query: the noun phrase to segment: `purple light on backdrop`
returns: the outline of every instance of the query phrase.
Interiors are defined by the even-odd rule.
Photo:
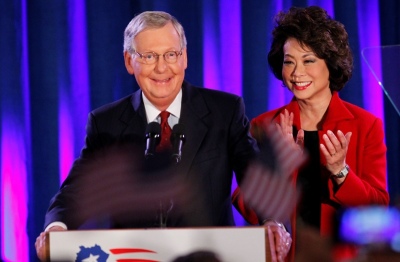
[[[268,95],[267,100],[268,105],[266,110],[271,110],[282,106],[290,101],[293,96],[291,92],[285,87],[283,85],[281,81],[276,79],[276,78],[270,70],[266,73],[268,76],[267,84],[268,86]],[[273,16],[281,11],[286,11],[291,6],[290,4],[287,8],[283,6],[283,1],[270,1],[268,10],[273,10]],[[271,33],[275,25],[274,20],[268,21],[268,32],[266,33],[267,37],[267,45],[265,49],[265,58],[266,60],[270,48],[270,44],[272,39],[271,37]]]
[[[67,177],[68,173],[74,158],[74,148],[73,143],[74,139],[73,130],[74,124],[71,118],[71,114],[70,110],[71,106],[67,100],[68,96],[62,90],[60,93],[60,98],[61,98],[59,106],[59,148],[60,148],[59,152],[60,172],[60,184]]]
[[[203,8],[203,26],[204,30],[203,45],[203,52],[204,64],[203,68],[204,74],[203,76],[204,86],[208,88],[221,90],[239,95],[242,95],[242,61],[241,28],[241,10],[240,1],[236,0],[221,0],[219,3],[219,15],[217,16],[212,14],[213,7],[206,6],[211,2],[205,1]],[[234,213],[235,220],[237,225],[245,225],[244,219],[234,210]],[[232,189],[237,188],[237,184],[235,180],[232,181]],[[219,25],[219,31],[217,25]]]
[[[1,182],[1,229],[0,233],[1,237],[1,258],[7,261],[29,261],[29,253],[28,236],[26,231],[28,214],[28,190],[27,179],[30,167],[31,152],[30,139],[30,126],[29,99],[30,95],[29,88],[28,61],[26,7],[26,1],[21,1],[21,36],[21,90],[21,96],[22,105],[24,110],[19,110],[19,105],[9,104],[3,103],[1,112],[3,112],[1,126]],[[23,112],[23,116],[14,112]]]
[[[361,61],[360,62],[362,72],[363,98],[364,108],[378,117],[384,120],[383,103],[383,94],[382,89],[370,70],[367,63],[374,65],[381,65],[381,57],[380,52],[369,52],[368,61],[363,60],[361,55],[360,57]],[[368,47],[376,47],[380,46],[379,11],[379,5],[378,0],[370,0],[366,5],[364,1],[358,0],[357,3],[357,10],[358,24],[363,26],[358,26],[359,34],[359,43],[361,52]],[[382,79],[381,66],[374,66],[374,74],[380,79]]]
[[[217,49],[220,55],[221,55],[218,60],[220,68],[218,76],[222,78],[220,82],[222,85],[218,87],[222,90],[238,95],[242,95],[242,55],[241,32],[241,10],[240,1],[236,0],[220,0],[220,4],[219,8],[220,12],[220,34],[221,38]]]
[[[327,1],[329,0],[308,0],[308,6],[319,6],[325,9],[332,18],[334,14],[334,9],[333,0]]]
[[[240,1],[219,0],[218,16],[213,12],[214,8],[211,6],[212,2],[205,2],[203,9],[204,36],[203,41],[204,74],[203,76],[204,86],[208,88],[221,90],[239,95],[242,95],[242,73],[241,40],[241,14]]]
[[[381,119],[385,125],[383,98],[383,92],[379,83],[374,76],[375,76],[382,81],[381,63],[382,64],[380,51],[375,52],[368,52],[367,61],[363,60],[363,55],[360,55],[360,63],[362,72],[363,98],[363,106],[365,109]],[[368,6],[363,1],[357,0],[357,10],[358,24],[363,26],[358,26],[359,34],[359,43],[361,52],[363,53],[364,49],[368,47],[377,47],[381,45],[380,40],[380,30],[379,25],[380,21],[379,12],[379,0],[374,0],[368,1]],[[369,71],[373,69],[367,65],[374,65],[373,72]]]
[[[241,32],[241,8],[239,0],[221,0],[219,7],[220,19],[219,23],[220,27],[220,36],[219,42],[215,43],[215,44],[220,55],[217,59],[219,65],[217,77],[221,77],[219,89],[231,93],[241,96],[242,94],[242,55]],[[235,223],[238,225],[244,225],[245,221],[241,215],[233,208]],[[236,180],[232,180],[232,190],[236,189],[237,185]],[[204,70],[205,74],[209,73]],[[204,38],[208,38],[206,34]]]
[[[86,24],[85,9],[84,1],[76,0],[69,0],[69,12],[70,44],[70,81],[71,85],[68,89],[62,82],[60,85],[61,90],[59,116],[59,122],[60,168],[60,182],[64,181],[72,164],[74,158],[78,155],[84,134],[84,127],[89,109],[89,83],[87,57]]]
[[[2,231],[1,235],[2,239],[2,257],[7,261],[29,261],[28,256],[28,238],[26,230],[28,213],[27,206],[27,182],[26,157],[24,135],[24,129],[14,121],[19,118],[10,113],[3,117],[2,125],[1,150],[1,173],[2,180],[1,187],[1,200],[2,212],[1,225]]]
[[[209,11],[214,9],[211,7],[207,7],[208,4],[212,4],[205,0],[203,10],[203,47],[203,75],[204,87],[214,89],[219,89],[221,85],[219,81],[219,67],[218,62],[219,58],[218,47],[218,43],[219,39],[218,34],[220,32],[216,32],[216,25],[218,21],[214,20],[213,12]]]

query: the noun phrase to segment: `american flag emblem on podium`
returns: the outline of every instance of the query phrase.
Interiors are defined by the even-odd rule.
[[[157,252],[152,250],[140,248],[113,248],[109,250],[110,254],[102,250],[101,246],[96,244],[92,247],[88,247],[80,246],[80,250],[77,254],[76,262],[108,262],[112,261],[119,262],[160,262],[160,260],[156,259],[147,258],[143,255],[153,254],[157,254]]]

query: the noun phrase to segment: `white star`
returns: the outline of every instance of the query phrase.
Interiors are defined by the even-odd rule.
[[[82,260],[82,262],[96,262],[99,260],[97,260],[99,256],[100,255],[93,256],[95,255],[89,254],[91,255],[87,258]]]

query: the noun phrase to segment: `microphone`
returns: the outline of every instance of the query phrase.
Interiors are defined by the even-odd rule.
[[[179,123],[173,126],[171,137],[171,141],[173,149],[172,158],[175,163],[179,163],[181,160],[183,143],[184,145],[186,138],[184,134],[184,130],[185,126],[183,124],[179,124]]]
[[[154,156],[156,146],[159,144],[160,140],[161,127],[159,123],[155,122],[152,122],[147,125],[146,130],[146,141],[145,158],[148,159]]]

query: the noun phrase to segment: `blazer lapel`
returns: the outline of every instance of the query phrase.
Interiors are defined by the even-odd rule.
[[[132,94],[130,101],[130,103],[124,111],[120,117],[121,122],[125,123],[126,127],[125,129],[121,131],[121,134],[127,136],[132,136],[136,139],[140,139],[143,140],[143,145],[145,141],[145,132],[147,123],[144,105],[142,101],[141,94],[141,89]]]
[[[191,166],[200,147],[208,131],[208,128],[206,124],[206,118],[210,114],[203,97],[199,91],[188,83],[184,82],[182,89],[183,93],[182,98],[181,114],[179,122],[185,126],[185,131],[186,141],[182,149],[183,160],[177,167],[177,171],[183,174],[188,174]],[[130,103],[121,115],[119,120],[124,123],[126,127],[124,130],[121,130],[121,134],[125,136],[132,136],[142,145],[144,151],[145,143],[145,133],[147,122],[145,110],[141,95],[141,91],[139,90],[132,94]]]
[[[344,123],[348,123],[351,124],[351,121],[347,121],[354,119],[354,115],[348,110],[344,103],[339,97],[338,93],[334,92],[326,114],[326,119],[330,119],[329,120],[322,123],[322,129],[325,130],[330,130],[335,131],[340,126]]]
[[[339,97],[338,93],[334,91],[331,101],[327,110],[325,118],[330,120],[327,122],[322,122],[322,130],[329,130],[327,129],[334,130],[338,123],[342,123],[345,120],[349,120],[354,118],[353,114],[347,109],[343,102]],[[289,112],[294,112],[294,122],[295,130],[301,129],[300,115],[300,111],[299,106],[295,98],[293,98],[291,102],[280,111],[278,113],[284,111],[282,110],[286,108]],[[277,113],[276,118],[278,122],[279,118]]]
[[[189,84],[185,82],[183,85],[182,90],[183,91],[181,112],[180,121],[185,127],[186,142],[182,150],[182,154],[184,161],[181,162],[179,166],[179,171],[183,174],[188,174],[190,168],[206,134],[208,132],[208,128],[204,121],[209,112],[203,97],[198,91]]]

